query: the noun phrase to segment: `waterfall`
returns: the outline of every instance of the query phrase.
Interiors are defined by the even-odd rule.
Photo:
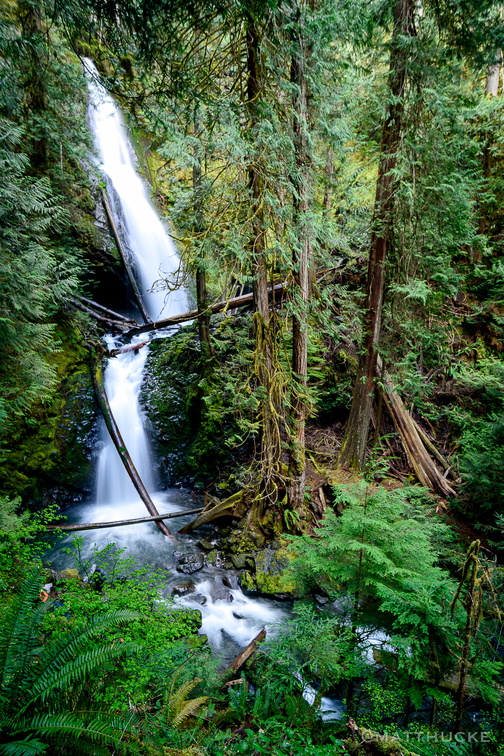
[[[154,285],[161,279],[173,276],[179,268],[179,260],[175,246],[149,199],[147,189],[137,172],[134,151],[128,137],[121,114],[112,98],[100,82],[96,68],[91,60],[84,59],[87,74],[90,97],[89,122],[99,156],[99,163],[111,189],[111,206],[119,225],[124,227],[126,246],[130,251],[140,279],[141,290],[148,313],[154,321],[159,319],[187,311],[187,299],[183,289],[175,290],[166,298],[166,291]]]

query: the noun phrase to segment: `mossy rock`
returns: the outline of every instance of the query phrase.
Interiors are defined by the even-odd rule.
[[[11,426],[9,436],[5,439],[0,467],[0,476],[3,482],[0,492],[11,497],[19,495],[26,501],[41,503],[47,490],[56,487],[61,491],[63,487],[75,493],[83,490],[90,481],[93,463],[92,459],[96,436],[97,411],[88,363],[88,353],[82,342],[82,337],[71,321],[59,323],[57,333],[62,347],[50,357],[57,371],[58,382],[50,401],[33,407],[29,417],[22,418]]]
[[[266,549],[255,556],[255,576],[246,571],[241,577],[242,586],[249,589],[281,598],[299,598],[301,594],[301,589],[296,577],[292,563],[294,557],[284,546],[276,550]]]

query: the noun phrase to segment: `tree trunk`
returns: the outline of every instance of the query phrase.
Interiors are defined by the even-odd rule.
[[[176,325],[180,323],[196,319],[198,315],[198,310],[194,310],[167,318],[141,326],[137,326],[130,329],[124,335],[130,337],[138,334],[161,329]],[[224,300],[208,305],[207,310],[212,313],[253,305],[254,294],[246,294],[239,297],[233,298],[229,300]],[[268,307],[274,306],[275,301],[282,299],[285,287],[283,283],[276,284],[271,288],[267,289],[267,294],[272,303]]]
[[[499,50],[497,54],[497,61],[489,67],[486,78],[486,82],[485,95],[491,95],[494,97],[498,97],[500,78],[500,73],[502,57],[502,51]]]
[[[68,524],[51,525],[47,526],[47,531],[55,531],[60,530],[68,532],[110,528],[155,521],[183,517],[192,514],[202,512],[202,508],[186,510],[173,513],[163,514],[146,517],[99,523]]]
[[[152,501],[148,492],[143,482],[140,477],[125,445],[121,434],[110,408],[103,381],[101,369],[99,364],[93,372],[93,382],[98,403],[102,411],[105,423],[122,462],[139,496],[152,516],[159,516],[157,509]],[[160,531],[167,536],[171,536],[171,532],[162,520],[155,521]]]
[[[291,177],[293,189],[293,221],[297,238],[293,250],[293,297],[294,309],[292,321],[292,365],[293,381],[291,395],[290,439],[289,458],[288,502],[292,509],[299,510],[303,508],[306,476],[305,453],[305,424],[308,408],[306,397],[307,369],[307,322],[309,291],[309,273],[311,253],[311,237],[308,222],[310,183],[310,158],[308,146],[308,107],[306,69],[308,55],[306,41],[301,25],[301,13],[299,5],[296,10],[297,23],[291,37],[293,47],[290,77],[292,88],[294,167]]]
[[[389,103],[382,133],[369,261],[368,267],[363,349],[360,358],[350,413],[342,445],[339,461],[343,465],[359,469],[364,466],[369,431],[382,313],[384,285],[384,271],[393,217],[394,187],[394,170],[397,164],[397,157],[402,131],[404,107],[403,101],[407,74],[408,52],[404,46],[404,38],[414,36],[414,16],[415,0],[396,0],[389,69]]]
[[[278,485],[281,457],[281,445],[278,390],[275,384],[274,355],[274,338],[273,317],[270,312],[268,293],[268,272],[265,245],[265,234],[263,204],[263,180],[256,150],[248,168],[249,191],[251,196],[252,229],[251,248],[255,275],[253,285],[253,294],[255,309],[255,372],[258,384],[265,389],[259,412],[261,433],[259,455],[259,462],[263,503],[274,504],[277,499]],[[250,16],[246,32],[247,66],[247,105],[250,127],[250,133],[253,140],[260,123],[260,116],[258,105],[262,94],[260,56],[260,43],[258,31],[254,20]]]
[[[207,292],[205,262],[199,252],[196,267],[196,291],[198,314],[198,329],[201,352],[205,364],[215,356],[211,341],[210,330],[210,315],[207,309]],[[193,191],[194,231],[200,235],[203,231],[204,223],[202,187],[201,146],[197,145],[195,149],[193,171],[192,170]],[[194,132],[195,140],[199,138],[200,132],[197,114],[194,116]]]

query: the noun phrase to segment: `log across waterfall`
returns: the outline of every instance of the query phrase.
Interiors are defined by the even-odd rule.
[[[111,410],[102,377],[101,367],[97,366],[93,373],[93,378],[96,396],[99,405],[102,411],[105,423],[108,431],[126,471],[141,499],[152,516],[159,516],[159,513],[150,496],[141,478],[125,445],[121,434]],[[159,519],[154,521],[162,533],[167,536],[171,536],[171,532],[163,521]]]

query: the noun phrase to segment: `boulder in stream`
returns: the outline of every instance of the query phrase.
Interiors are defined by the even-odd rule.
[[[202,553],[198,551],[177,551],[173,553],[175,558],[178,562],[177,571],[187,574],[191,574],[200,570],[204,565],[204,557]]]
[[[173,595],[181,596],[189,594],[194,593],[196,589],[194,582],[190,580],[185,581],[181,581],[177,583],[172,587],[172,591]]]

